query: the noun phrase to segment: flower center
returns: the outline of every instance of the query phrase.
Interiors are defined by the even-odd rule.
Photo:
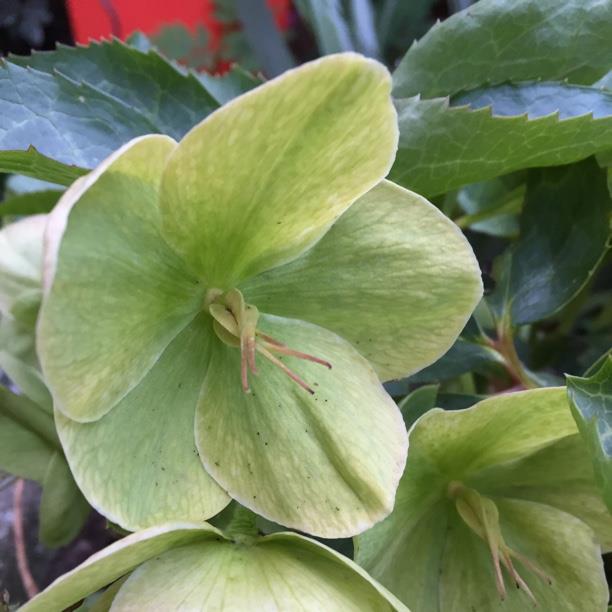
[[[233,347],[240,348],[241,356],[241,378],[242,388],[245,393],[250,393],[249,374],[257,374],[256,355],[258,353],[278,368],[301,387],[311,394],[315,391],[284,363],[277,356],[289,356],[317,363],[331,369],[332,365],[328,362],[319,358],[290,348],[281,342],[257,329],[259,313],[256,307],[246,303],[240,290],[234,289],[224,292],[219,289],[209,289],[206,295],[205,304],[214,320],[213,327],[217,336],[226,344]]]
[[[509,547],[504,540],[499,521],[499,511],[494,501],[479,494],[476,490],[465,487],[461,482],[450,482],[448,489],[448,495],[454,502],[458,513],[468,527],[488,544],[494,567],[497,590],[502,600],[506,599],[506,590],[502,570],[502,566],[506,569],[516,586],[525,592],[536,605],[536,599],[529,587],[517,571],[513,563],[513,559],[517,560],[528,570],[549,584],[553,584],[551,578],[525,556]]]

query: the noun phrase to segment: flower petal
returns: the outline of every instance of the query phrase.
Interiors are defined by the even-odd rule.
[[[400,412],[380,384],[369,364],[346,342],[331,332],[308,323],[266,316],[260,319],[260,330],[293,348],[320,357],[332,363],[332,370],[315,363],[288,357],[283,361],[316,391],[311,395],[268,361],[258,357],[259,374],[250,377],[251,394],[243,393],[240,382],[240,351],[218,342],[212,356],[196,417],[196,442],[206,469],[232,497],[259,514],[281,524],[324,537],[343,537],[362,531],[388,514],[393,506],[396,487],[404,465],[407,449],[407,437]]]
[[[455,224],[423,198],[388,181],[383,181],[362,197],[338,219],[329,231],[311,250],[290,263],[245,281],[241,286],[246,300],[265,312],[307,320],[332,330],[348,340],[373,364],[382,380],[407,376],[432,363],[448,350],[464,326],[482,294],[479,266],[469,244]]]
[[[563,438],[522,459],[491,467],[469,479],[470,486],[477,489],[486,495],[528,500],[554,506],[579,518],[590,526],[595,532],[600,543],[606,551],[612,550],[612,516],[603,501],[601,491],[594,481],[592,464],[586,451],[584,441],[578,433]]]
[[[91,556],[83,563],[73,570],[59,578],[33,599],[20,609],[24,612],[47,612],[63,610],[124,575],[138,565],[172,548],[184,545],[195,541],[220,538],[222,534],[208,524],[175,523],[159,526],[130,535]]]
[[[244,610],[292,610],[374,612],[397,610],[407,611],[402,604],[378,585],[352,562],[315,543],[296,535],[281,533],[259,539],[255,545],[246,546],[226,541],[203,541],[165,552],[136,569],[121,588],[113,601],[113,610],[119,612],[131,610],[172,610],[181,609],[194,611],[215,610],[225,611]]]
[[[43,301],[38,330],[38,349],[44,374],[53,395],[56,406],[70,418],[84,422],[96,420],[105,414],[140,381],[169,343],[189,322],[198,310],[204,290],[195,278],[188,274],[182,261],[164,242],[159,232],[158,188],[162,169],[176,143],[165,136],[146,136],[128,143],[64,196],[51,216],[47,237],[46,276],[55,272],[52,284]]]
[[[40,290],[41,286],[41,271],[43,234],[47,219],[47,215],[35,215],[20,220],[8,225],[0,230],[0,314],[9,315],[13,306],[24,293]]]
[[[564,388],[544,388],[490,397],[465,410],[449,411],[434,409],[423,415],[415,425],[410,436],[412,448],[416,447],[422,449],[419,453],[426,453],[428,463],[449,480],[461,480],[492,466],[523,458],[567,436],[577,433],[577,428],[568,406]]]
[[[56,411],[56,423],[62,444],[76,481],[90,503],[100,512],[125,529],[134,530],[173,520],[200,521],[217,514],[230,501],[226,494],[205,471],[197,455],[193,430],[194,414],[209,356],[207,347],[210,337],[207,325],[202,324],[203,315],[197,319],[174,340],[142,381],[125,396],[109,414],[92,423],[78,423]]]
[[[211,286],[229,289],[240,279],[293,259],[320,238],[331,224],[350,204],[384,177],[389,170],[396,151],[398,135],[396,114],[390,99],[390,76],[382,64],[351,53],[328,56],[291,70],[224,105],[190,131],[170,159],[163,178],[161,202],[164,234],[167,240]]]

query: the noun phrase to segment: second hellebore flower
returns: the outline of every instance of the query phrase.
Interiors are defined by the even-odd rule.
[[[88,500],[113,521],[129,529],[143,528],[165,520],[202,520],[220,511],[232,497],[267,518],[320,536],[337,537],[360,532],[389,513],[406,458],[407,439],[401,415],[378,381],[407,375],[431,363],[449,348],[482,294],[478,268],[471,249],[456,227],[424,199],[383,179],[393,162],[398,136],[388,73],[381,65],[351,53],[308,63],[234,100],[194,127],[180,143],[159,134],[132,140],[69,190],[52,216],[47,233],[46,290],[38,326],[38,347],[44,374],[55,400],[57,428],[75,476]]]

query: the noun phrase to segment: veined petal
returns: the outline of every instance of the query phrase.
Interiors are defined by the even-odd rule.
[[[465,410],[449,411],[434,409],[422,416],[411,431],[412,445],[425,450],[428,463],[449,480],[461,480],[489,467],[521,459],[567,436],[577,433],[577,428],[567,404],[564,388],[544,388],[508,394],[492,396]]]
[[[59,578],[33,599],[20,609],[26,612],[59,612],[124,575],[138,565],[172,548],[196,541],[221,538],[222,534],[210,525],[204,524],[174,523],[154,527],[128,536],[93,555],[75,569]]]
[[[215,515],[230,501],[226,494],[204,470],[196,451],[193,428],[195,409],[209,359],[210,321],[201,321],[208,315],[201,315],[170,344],[150,371],[107,415],[92,423],[77,423],[56,410],[56,424],[61,441],[76,481],[91,505],[111,520],[126,529],[134,530],[173,520],[201,521]]]
[[[162,170],[176,143],[168,137],[153,135],[131,141],[66,193],[51,216],[47,238],[46,271],[48,288],[40,314],[37,341],[42,368],[57,408],[70,418],[84,422],[96,420],[105,414],[141,380],[173,338],[185,327],[198,311],[204,290],[199,281],[188,273],[183,262],[165,243],[159,232],[158,190]]]
[[[612,517],[602,498],[601,491],[594,480],[592,464],[589,456],[585,449],[584,441],[578,433],[563,438],[522,459],[491,467],[469,478],[468,484],[489,496],[528,500],[554,506],[579,518],[592,528],[605,552],[612,550]]]
[[[385,392],[368,362],[344,340],[325,329],[301,321],[265,316],[260,320],[260,330],[293,348],[321,357],[332,364],[332,370],[313,362],[286,357],[282,361],[313,388],[314,394],[310,394],[269,362],[258,356],[258,374],[249,378],[252,394],[243,393],[240,381],[240,355],[238,350],[218,342],[215,346],[196,416],[196,442],[206,469],[233,498],[265,517],[287,526],[325,537],[343,537],[360,532],[386,516],[392,510],[396,487],[404,465],[407,451],[407,438],[400,411]]]
[[[132,610],[172,610],[181,609],[193,611],[208,611],[261,610],[280,612],[288,610],[354,612],[408,611],[403,605],[349,560],[312,541],[294,534],[280,533],[259,539],[255,545],[245,546],[222,540],[198,542],[168,551],[136,569],[121,588],[113,601],[113,610],[117,612]]]
[[[213,113],[189,132],[171,157],[163,177],[161,203],[164,237],[211,286],[229,289],[240,279],[291,260],[319,239],[338,216],[388,173],[396,151],[398,135],[396,114],[390,99],[390,76],[382,64],[351,53],[328,56],[291,70],[230,102]]]
[[[324,237],[310,250],[292,262],[264,273],[241,284],[245,299],[265,312],[306,320],[331,330],[348,340],[372,363],[382,380],[407,376],[432,363],[448,350],[464,326],[483,293],[479,267],[469,244],[455,224],[423,198],[388,181],[383,181],[362,197],[340,217]]]

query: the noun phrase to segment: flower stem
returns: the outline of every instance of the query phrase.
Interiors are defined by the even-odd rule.
[[[511,325],[503,320],[498,328],[498,338],[493,344],[494,348],[501,354],[504,360],[507,371],[514,379],[526,389],[530,389],[537,388],[539,385],[531,378],[520,359],[517,352]]]

